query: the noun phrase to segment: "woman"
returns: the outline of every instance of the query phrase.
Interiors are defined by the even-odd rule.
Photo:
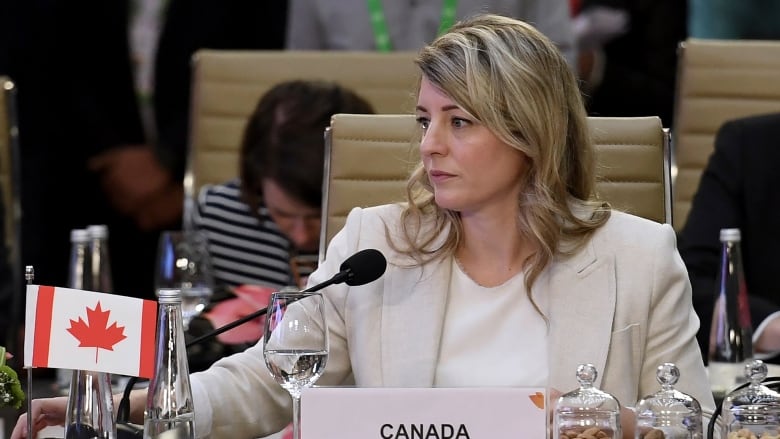
[[[353,384],[368,387],[547,386],[552,394],[576,388],[576,364],[594,362],[601,376],[596,384],[628,406],[658,389],[654,371],[661,362],[675,362],[683,374],[679,388],[699,399],[708,414],[714,406],[695,339],[698,323],[691,306],[690,285],[675,246],[672,228],[611,210],[593,199],[594,166],[585,113],[574,76],[553,44],[528,24],[499,16],[483,15],[460,23],[420,52],[417,62],[422,72],[416,112],[424,135],[420,146],[422,162],[410,178],[407,204],[352,210],[342,231],[330,242],[327,259],[309,279],[313,285],[336,273],[341,262],[360,248],[379,248],[389,263],[384,278],[361,287],[331,286],[325,292],[331,352],[319,385]],[[209,371],[193,376],[197,435],[249,437],[277,431],[290,419],[290,397],[268,375],[260,346],[216,363]],[[36,406],[36,421],[44,411],[57,412],[57,402],[47,401]],[[633,437],[632,417],[623,416],[625,437]],[[144,404],[142,391],[133,402],[137,419]],[[23,428],[18,425],[13,438],[23,437]]]
[[[249,119],[242,141],[240,160],[240,178],[220,185],[204,187],[200,192],[194,223],[196,229],[206,231],[217,284],[232,287],[244,284],[260,285],[276,289],[297,283],[289,261],[297,254],[316,254],[319,243],[324,153],[323,133],[334,113],[373,113],[372,105],[353,92],[333,83],[313,81],[287,81],[273,87],[263,95]]]

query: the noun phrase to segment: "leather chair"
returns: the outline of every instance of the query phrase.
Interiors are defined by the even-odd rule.
[[[323,193],[322,227],[320,245],[320,260],[324,259],[327,245],[332,237],[343,227],[348,213],[355,206],[365,207],[405,200],[406,179],[419,160],[419,134],[414,115],[361,115],[340,114],[334,115],[326,134],[326,157]],[[611,204],[613,208],[625,211],[662,223],[671,223],[671,201],[669,135],[657,117],[628,118],[600,118],[590,117],[589,122],[597,152],[597,195]]]
[[[16,328],[20,323],[20,317],[16,311],[21,310],[23,289],[21,254],[21,217],[20,180],[18,133],[15,99],[16,90],[15,85],[8,77],[0,76],[0,186],[4,208],[4,226],[5,244],[11,270],[13,302],[11,311],[7,313],[10,320],[9,328]],[[9,335],[9,340],[5,341],[9,349],[15,349],[16,340]]]
[[[410,113],[415,107],[414,95],[419,75],[413,60],[416,54],[412,52],[395,52],[389,53],[334,51],[250,51],[200,50],[193,56],[193,85],[188,162],[185,178],[185,221],[191,211],[191,203],[203,184],[219,184],[237,176],[240,141],[244,127],[260,96],[273,86],[284,81],[297,79],[333,81],[350,88],[370,102],[377,113]]]
[[[721,125],[728,120],[754,115],[780,111],[780,41],[720,40],[689,39],[681,44],[678,54],[678,67],[674,125],[672,141],[676,171],[673,184],[674,196],[674,226],[677,231],[681,230],[686,220],[703,171],[714,148],[714,138]]]

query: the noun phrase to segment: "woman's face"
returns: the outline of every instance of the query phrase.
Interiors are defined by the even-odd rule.
[[[435,200],[439,206],[466,214],[498,209],[517,209],[521,186],[521,177],[527,168],[527,157],[498,138],[485,126],[479,123],[445,94],[423,78],[420,88],[416,113],[423,132],[420,148],[424,166],[434,190]]]
[[[318,252],[319,243],[321,218],[321,210],[307,205],[285,192],[274,180],[266,178],[262,182],[262,190],[263,198],[270,215],[281,231],[294,245],[299,252],[308,253]]]

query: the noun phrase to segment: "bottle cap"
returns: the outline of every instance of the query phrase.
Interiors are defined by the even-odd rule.
[[[181,303],[181,290],[177,288],[163,288],[158,290],[157,294],[159,303]]]
[[[72,229],[70,233],[70,239],[71,243],[81,243],[88,242],[89,238],[89,234],[86,229]]]
[[[720,242],[726,242],[741,241],[741,234],[739,228],[729,228],[725,229],[720,229]]]
[[[92,238],[101,239],[107,239],[109,234],[107,225],[102,224],[100,225],[89,225],[86,230]]]

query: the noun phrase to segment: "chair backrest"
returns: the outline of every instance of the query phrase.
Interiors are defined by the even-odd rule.
[[[14,271],[14,277],[21,279],[21,214],[19,157],[18,132],[15,101],[16,89],[14,84],[8,77],[0,76],[0,184],[5,213],[4,221],[6,245],[10,262]]]
[[[287,80],[317,80],[332,81],[351,89],[371,103],[377,113],[410,113],[414,108],[414,93],[419,74],[413,60],[416,54],[412,52],[394,52],[390,53],[335,51],[262,51],[200,50],[193,56],[193,85],[188,162],[185,180],[185,216],[188,211],[187,200],[192,200],[202,185],[221,183],[237,176],[241,137],[247,120],[254,109],[260,96],[273,86]]]
[[[419,134],[414,115],[362,115],[340,114],[334,116],[326,133],[326,162],[325,166],[322,231],[320,243],[320,259],[324,259],[328,242],[343,227],[347,215],[353,207],[365,207],[405,200],[406,179],[419,160]],[[671,198],[669,136],[658,117],[626,118],[600,118],[590,117],[589,122],[597,154],[597,194],[616,209],[626,211],[659,222],[671,223]]]
[[[780,41],[720,40],[689,39],[681,44],[679,52],[677,87],[675,101],[675,117],[672,142],[676,173],[673,184],[674,194],[674,226],[677,231],[681,230],[686,220],[703,171],[714,148],[714,138],[721,125],[728,120],[754,115],[780,111]]]

